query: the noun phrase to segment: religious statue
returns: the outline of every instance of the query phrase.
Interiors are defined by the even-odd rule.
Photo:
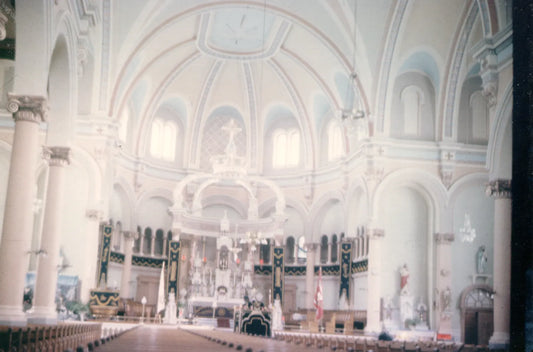
[[[486,269],[486,265],[488,260],[486,253],[485,246],[480,246],[478,250],[476,255],[476,259],[477,263],[476,264],[477,274],[484,274]]]
[[[408,285],[409,271],[406,263],[400,269],[400,276],[401,280],[400,285],[400,294],[404,295],[407,294],[408,294]]]
[[[442,311],[446,311],[449,309],[451,302],[451,291],[449,287],[448,287],[442,292],[441,297],[441,307]]]

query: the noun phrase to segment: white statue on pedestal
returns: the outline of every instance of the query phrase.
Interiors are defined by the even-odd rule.
[[[177,322],[177,316],[176,318],[177,312],[177,308],[175,300],[175,296],[173,292],[169,293],[169,297],[167,305],[165,311],[164,323],[167,324],[176,324]]]
[[[272,312],[272,329],[275,330],[283,330],[282,315],[282,311],[280,301],[279,299],[275,299],[274,302],[274,306]]]

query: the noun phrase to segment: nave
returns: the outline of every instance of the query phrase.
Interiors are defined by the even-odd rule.
[[[95,351],[102,352],[132,352],[141,351],[145,352],[188,351],[237,351],[252,352],[262,351],[266,352],[271,351],[281,352],[290,351],[322,351],[322,348],[308,347],[301,345],[297,345],[282,341],[266,338],[247,335],[236,334],[232,332],[223,330],[214,330],[203,328],[177,328],[173,326],[168,327],[152,325],[145,325],[135,329],[131,330],[119,337],[98,347]]]

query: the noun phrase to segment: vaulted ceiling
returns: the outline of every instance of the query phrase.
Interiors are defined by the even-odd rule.
[[[173,115],[182,131],[184,167],[200,167],[202,133],[215,114],[237,119],[243,128],[248,158],[263,154],[263,144],[259,142],[271,127],[291,120],[302,132],[307,153],[311,155],[305,166],[311,169],[316,169],[316,156],[320,149],[320,132],[328,120],[336,118],[340,109],[355,109],[364,112],[369,135],[376,134],[377,115],[382,114],[394,77],[403,72],[416,71],[427,76],[435,88],[438,107],[444,100],[440,96],[444,90],[458,35],[474,2],[461,0],[351,0],[317,1],[302,0],[226,1],[188,0],[172,1],[119,0],[111,2],[110,54],[109,69],[111,80],[110,113],[118,119],[123,114],[128,114],[131,127],[130,149],[132,153],[143,156],[148,142],[147,132],[154,117],[158,115]],[[477,18],[474,30],[480,32],[470,37],[473,41],[482,37],[481,21]],[[354,148],[347,142],[348,153]]]

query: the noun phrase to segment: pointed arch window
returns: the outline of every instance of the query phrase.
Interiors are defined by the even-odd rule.
[[[298,165],[300,161],[300,132],[296,129],[276,129],[273,134],[273,147],[272,164],[274,168],[280,168],[293,167]]]
[[[173,161],[175,157],[177,127],[175,123],[171,121],[167,121],[157,118],[153,120],[151,134],[150,152],[153,157],[168,161]]]
[[[337,159],[341,157],[343,152],[343,146],[342,131],[340,125],[335,121],[331,121],[328,126],[327,132],[328,148],[328,160],[331,161]]]

